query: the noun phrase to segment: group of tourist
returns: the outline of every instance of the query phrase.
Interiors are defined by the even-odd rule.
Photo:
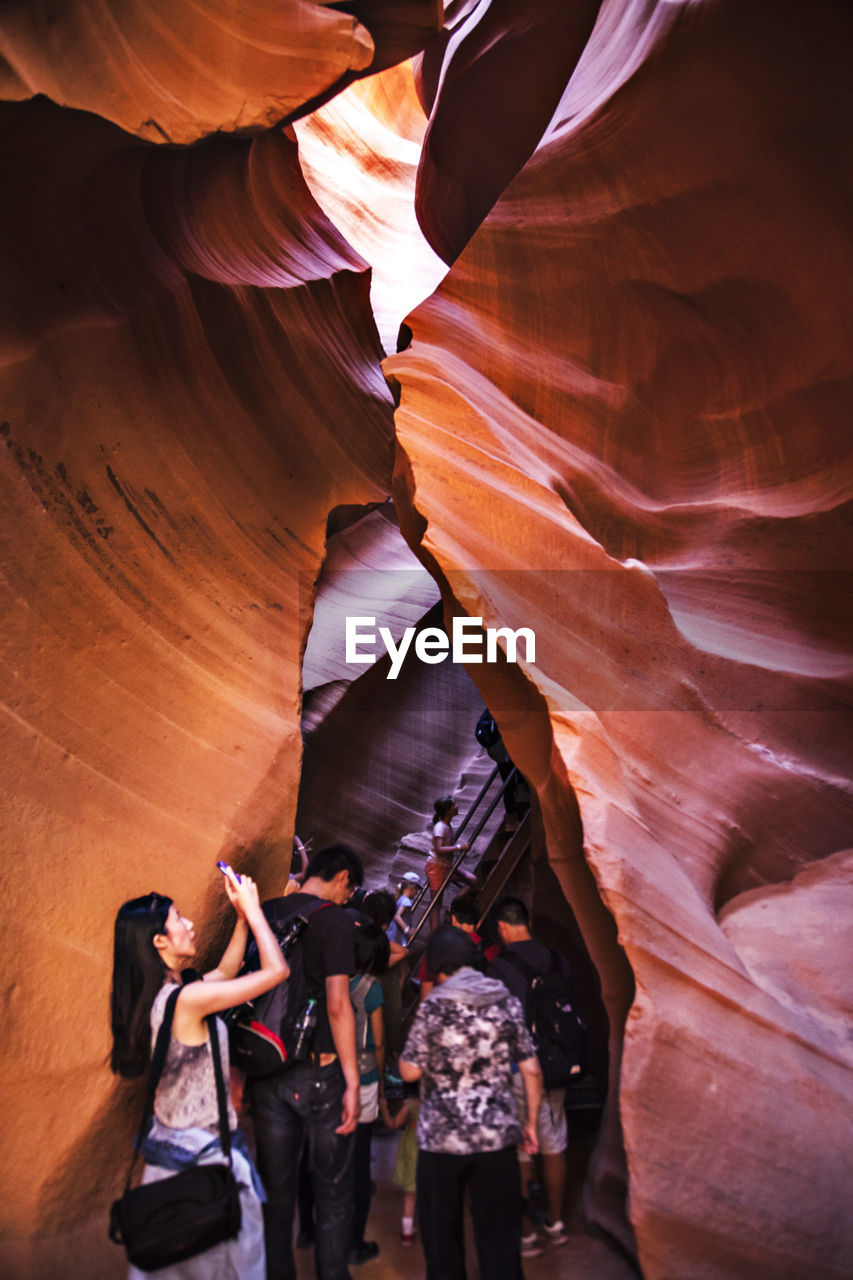
[[[520,1168],[542,1149],[549,1214],[545,1236],[558,1245],[566,1240],[561,1220],[565,1115],[560,1097],[544,1096],[536,1049],[525,1021],[525,982],[496,946],[487,947],[476,931],[477,908],[470,888],[453,900],[449,922],[431,931],[420,973],[422,1000],[405,1042],[401,1045],[399,960],[406,954],[411,893],[421,887],[416,872],[403,879],[398,897],[380,889],[361,896],[356,910],[347,907],[364,880],[360,859],[350,848],[338,844],[303,859],[298,882],[262,906],[252,878],[227,870],[223,885],[237,916],[233,933],[217,967],[198,978],[191,968],[196,952],[195,928],[169,899],[154,893],[124,904],[116,920],[112,1000],[113,1070],[125,1076],[145,1075],[169,995],[178,992],[169,1048],[143,1150],[146,1184],[193,1163],[222,1161],[215,1081],[206,1018],[259,998],[289,978],[290,969],[278,941],[298,916],[306,921],[299,944],[301,980],[312,994],[314,1024],[310,1053],[266,1078],[247,1080],[243,1099],[253,1124],[257,1172],[231,1106],[232,1165],[239,1187],[243,1218],[238,1236],[155,1273],[170,1280],[205,1280],[226,1275],[242,1280],[295,1280],[293,1239],[302,1155],[305,1151],[313,1208],[311,1221],[300,1221],[300,1242],[313,1241],[318,1280],[347,1280],[349,1268],[375,1257],[379,1245],[364,1239],[371,1195],[370,1140],[377,1117],[401,1133],[395,1177],[403,1191],[402,1241],[410,1245],[415,1235],[415,1204],[429,1280],[464,1278],[463,1202],[468,1195],[481,1274],[489,1280],[519,1280],[522,1254],[538,1252],[535,1235],[523,1235]],[[501,944],[541,963],[523,902],[507,898],[495,912]],[[430,887],[438,894],[446,882],[447,859],[462,851],[452,832],[453,803],[437,802],[432,858],[446,873]],[[389,1060],[406,1084],[407,1095],[396,1111],[383,1092]],[[256,954],[251,972],[242,966],[251,934]],[[228,1038],[219,1022],[221,1055],[227,1066]]]

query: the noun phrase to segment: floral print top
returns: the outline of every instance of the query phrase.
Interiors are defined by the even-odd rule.
[[[421,1107],[418,1123],[418,1147],[425,1151],[464,1155],[476,1152],[495,1151],[520,1142],[522,1136],[511,1085],[513,1064],[535,1056],[535,1047],[524,1020],[521,1004],[502,984],[466,967],[459,970],[431,992],[418,1011],[401,1057],[421,1069]]]

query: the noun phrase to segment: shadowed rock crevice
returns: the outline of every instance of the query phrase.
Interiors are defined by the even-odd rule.
[[[383,885],[399,873],[398,842],[409,833],[428,832],[433,797],[462,789],[475,758],[484,756],[472,733],[484,700],[497,718],[514,761],[534,787],[535,826],[531,858],[508,891],[524,895],[536,913],[537,933],[571,959],[584,1014],[590,1023],[594,1070],[610,1091],[600,1137],[590,1161],[584,1208],[592,1221],[631,1254],[634,1247],[626,1212],[627,1176],[619,1122],[619,1067],[623,1030],[633,990],[633,978],[610,915],[585,859],[580,811],[555,745],[546,703],[520,668],[504,661],[495,666],[423,665],[410,652],[396,681],[388,680],[388,656],[362,671],[342,663],[341,600],[362,601],[365,612],[383,609],[376,621],[392,624],[406,609],[404,588],[411,585],[411,570],[384,568],[393,559],[388,540],[400,535],[374,513],[364,522],[350,526],[331,537],[315,603],[304,675],[307,690],[322,670],[326,682],[305,693],[303,712],[305,747],[297,815],[299,835],[314,838],[315,847],[343,839],[362,855],[371,886]],[[443,601],[423,616],[412,615],[418,625],[451,624],[461,611],[446,578],[440,574],[432,589],[441,591]],[[396,513],[404,531],[418,525],[408,504]],[[411,550],[429,566],[430,558],[415,540]],[[340,675],[331,694],[335,669]]]
[[[504,190],[533,153],[560,100],[572,69],[582,54],[600,7],[600,0],[568,4],[560,0],[529,0],[522,9],[512,0],[491,0],[491,4],[463,8],[458,28],[453,25],[422,56],[419,74],[422,101],[430,114],[419,171],[415,210],[427,240],[446,263],[452,263]],[[424,86],[440,85],[437,93],[428,92]],[[464,117],[466,128],[458,127]]]

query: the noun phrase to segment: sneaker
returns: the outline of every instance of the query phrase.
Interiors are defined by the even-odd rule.
[[[551,1244],[558,1246],[566,1244],[569,1238],[561,1219],[551,1225],[546,1221],[544,1224],[544,1230],[547,1238]]]
[[[541,1256],[543,1251],[536,1232],[535,1231],[521,1237],[521,1256],[527,1258]]]
[[[351,1249],[349,1256],[349,1263],[352,1265],[360,1265],[375,1258],[380,1251],[378,1243],[374,1241],[365,1241]]]
[[[410,1246],[413,1244],[414,1236],[414,1230],[406,1231],[401,1230],[401,1243],[405,1246]]]

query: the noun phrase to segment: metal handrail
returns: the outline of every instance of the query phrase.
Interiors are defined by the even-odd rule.
[[[421,918],[409,935],[408,943],[409,947],[417,937],[437,906],[441,901],[444,890],[470,850],[460,852],[452,863],[447,873]],[[498,803],[517,774],[517,768],[513,767],[484,814],[478,823],[471,837],[470,844],[477,838],[485,826]],[[497,765],[460,825],[456,835],[460,834],[482,800],[489,786],[499,771]],[[419,903],[428,886],[423,886],[416,898],[412,910]]]
[[[528,810],[521,819],[515,831],[510,834],[491,872],[482,886],[478,898],[481,914],[476,927],[480,931],[485,920],[521,859],[530,847],[530,811]]]
[[[499,892],[523,855],[530,848],[530,814],[528,809],[516,830],[509,835],[498,857],[498,861],[485,883],[480,887],[480,894],[488,894],[490,882],[492,887],[491,897],[495,897],[495,888]],[[445,889],[469,850],[461,853],[453,862],[429,905],[408,938],[408,954],[401,963],[408,971],[408,976],[403,978],[403,987],[407,986],[423,953],[423,948],[418,949],[417,958],[413,953],[418,936],[440,902]],[[514,767],[477,826],[471,840],[476,838],[487,822],[496,805],[516,776],[518,770]],[[481,802],[499,770],[496,766],[457,830],[460,834]],[[410,1018],[418,1003],[417,996],[403,1014],[403,1022]],[[413,903],[413,909],[417,906],[428,886],[423,886]],[[491,906],[491,902],[478,923],[479,928]],[[511,862],[509,867],[503,866],[509,854]],[[505,873],[496,878],[499,868]]]
[[[491,785],[499,771],[500,766],[496,765],[487,778],[463,819],[458,828],[457,835],[463,831]],[[421,886],[411,905],[411,912],[415,912],[428,888],[428,883]]]
[[[473,815],[479,806],[486,793],[497,775],[498,775],[500,766],[496,763],[495,766],[482,786],[477,796],[470,806],[464,817],[461,821],[457,830],[457,836],[461,835]]]
[[[411,904],[411,911],[414,912],[420,904],[422,899],[428,888],[428,883],[420,886],[419,890]]]
[[[441,901],[444,890],[451,878],[457,864],[454,864],[448,871],[446,876],[415,927],[411,931],[408,938],[408,950],[417,938],[426,922],[429,920],[433,912]]]
[[[483,816],[480,820],[470,838],[469,844],[473,842],[480,834],[498,803],[504,795],[507,789],[515,779],[518,773],[517,767],[513,766],[512,770],[505,780]],[[458,835],[464,828],[464,822],[459,826]],[[460,858],[459,863],[467,854],[463,853]],[[471,814],[473,810],[469,810],[466,821]]]

